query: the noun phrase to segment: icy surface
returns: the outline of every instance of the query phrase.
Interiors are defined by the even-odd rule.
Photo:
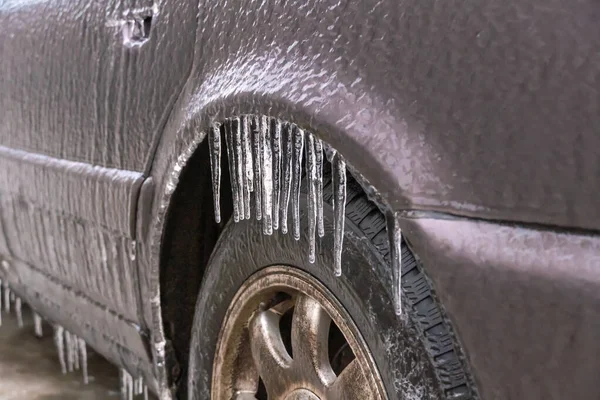
[[[219,126],[215,124],[211,129],[208,139],[209,147],[211,170],[211,178],[213,193],[215,220],[217,223],[221,223],[220,202],[220,194],[221,172],[221,135]]]
[[[346,198],[346,166],[345,162],[339,153],[336,153],[333,158],[332,166],[333,170],[333,182],[334,214],[334,272],[336,276],[341,276],[342,272],[342,259],[344,228],[345,212]]]
[[[395,312],[398,316],[402,314],[401,287],[401,276],[402,254],[401,249],[402,233],[399,224],[399,216],[396,214],[388,214],[386,217],[388,236],[389,236],[391,253],[392,271],[393,280],[392,284],[394,305]]]

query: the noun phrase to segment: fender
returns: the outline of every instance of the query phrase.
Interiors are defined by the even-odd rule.
[[[600,47],[600,27],[594,22],[600,7],[589,0],[574,6],[539,0],[523,4],[517,0],[499,3],[490,0],[437,2],[433,0],[338,2],[264,0],[261,4],[249,0],[221,1],[200,2],[194,68],[161,136],[156,138],[156,150],[150,173],[155,186],[152,204],[153,225],[146,240],[151,253],[146,256],[150,276],[144,290],[154,300],[146,315],[154,331],[155,364],[164,365],[164,338],[160,313],[159,264],[160,243],[168,207],[180,173],[212,123],[236,114],[264,114],[291,121],[311,130],[342,153],[378,202],[390,210],[436,212],[477,219],[549,226],[555,229],[583,230],[592,233],[600,231],[600,213],[593,196],[600,188],[597,167],[600,163],[599,113],[600,92],[596,89],[600,63],[592,49]],[[160,379],[167,386],[164,370]]]

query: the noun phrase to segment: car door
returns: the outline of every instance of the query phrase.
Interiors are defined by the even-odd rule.
[[[5,278],[25,300],[34,303],[57,322],[90,328],[90,333],[80,332],[83,336],[111,329],[104,318],[97,319],[90,310],[108,310],[115,320],[130,326],[144,327],[135,254],[135,216],[138,193],[151,160],[153,137],[159,133],[189,74],[192,64],[197,8],[196,1],[162,2],[127,0],[1,0],[0,5],[0,257],[16,267]],[[118,346],[128,339],[111,334]]]

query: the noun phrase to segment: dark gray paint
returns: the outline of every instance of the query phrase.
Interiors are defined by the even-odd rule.
[[[120,317],[105,327],[117,338],[129,320],[152,332],[155,343],[162,344],[158,278],[160,243],[166,211],[180,172],[211,121],[242,113],[267,114],[310,128],[340,151],[385,208],[436,211],[465,216],[587,230],[596,234],[600,229],[600,211],[596,199],[600,183],[600,103],[599,99],[600,47],[599,5],[592,1],[432,1],[285,1],[224,0],[151,3],[147,0],[81,2],[62,0],[3,1],[0,5],[0,144],[5,150],[0,155],[0,257],[24,261],[47,277],[85,293]],[[593,319],[597,300],[589,294],[599,286],[596,237],[523,230],[474,222],[424,221],[424,226],[408,230],[457,326],[484,398],[552,398],[547,382],[562,382],[563,369],[551,367],[579,360],[589,368],[573,366],[567,376],[581,373],[581,391],[594,388],[585,349],[599,329]],[[111,243],[112,282],[126,282],[129,300],[120,300],[113,284],[93,289],[104,262],[92,243]],[[125,44],[121,26],[136,16],[154,12],[151,36],[143,45]],[[134,205],[142,176],[151,176],[156,189]],[[530,314],[537,317],[503,340],[496,336],[511,323],[529,321]],[[538,252],[536,260],[522,256],[525,249],[563,248],[570,258],[559,252]],[[59,321],[68,321],[73,311],[67,306],[50,314]],[[120,350],[99,344],[106,355],[118,361]],[[549,360],[542,349],[556,349],[549,366],[534,367]],[[128,254],[133,238],[139,240],[135,261]],[[544,280],[530,278],[532,271],[545,271]],[[577,271],[585,266],[588,276],[584,285]],[[574,323],[573,341],[561,343]],[[565,329],[554,335],[539,329],[558,327]],[[477,292],[477,302],[464,290],[467,285]],[[37,164],[49,179],[38,180]],[[509,354],[527,354],[516,363]],[[146,236],[144,217],[153,222]],[[135,217],[151,205],[152,214]],[[74,331],[93,342],[93,334]],[[24,183],[16,194],[13,181]],[[503,280],[493,279],[506,267]],[[71,166],[82,165],[78,176]],[[580,303],[572,302],[581,289]]]

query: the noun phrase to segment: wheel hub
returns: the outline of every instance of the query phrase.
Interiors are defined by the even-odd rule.
[[[329,400],[387,400],[380,377],[373,360],[357,328],[346,311],[327,289],[310,275],[291,267],[277,266],[263,269],[248,279],[239,290],[228,309],[221,329],[214,362],[211,399],[216,400],[234,399]]]

